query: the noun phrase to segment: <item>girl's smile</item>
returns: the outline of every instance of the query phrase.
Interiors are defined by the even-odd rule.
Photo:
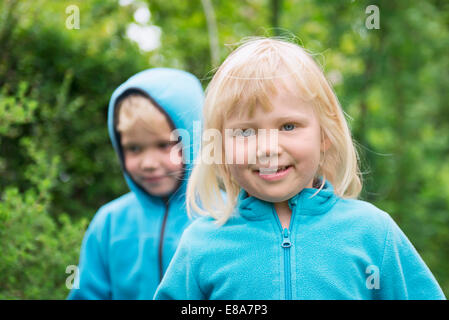
[[[276,168],[262,168],[254,170],[254,173],[258,175],[261,179],[263,179],[267,181],[277,181],[283,178],[289,173],[293,166],[289,165],[287,166],[283,166]]]

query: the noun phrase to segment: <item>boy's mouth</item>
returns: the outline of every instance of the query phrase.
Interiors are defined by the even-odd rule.
[[[146,182],[158,182],[165,178],[167,176],[163,175],[159,175],[159,176],[142,177],[142,180]]]

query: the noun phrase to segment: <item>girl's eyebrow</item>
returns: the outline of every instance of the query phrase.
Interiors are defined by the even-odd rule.
[[[237,122],[232,122],[228,125],[225,127],[230,128],[235,128],[250,127],[255,124],[255,122],[249,121],[239,122],[241,121],[235,121]]]
[[[288,116],[282,116],[274,118],[274,120],[272,117],[273,122],[279,123],[286,122],[294,122],[298,121],[301,122],[308,121],[309,117],[308,116],[303,114],[296,113]],[[240,128],[245,127],[249,128],[254,127],[252,128],[257,127],[258,123],[255,121],[240,121],[236,120],[238,121],[232,122],[225,127],[230,128]]]
[[[309,117],[303,114],[294,114],[289,116],[285,116],[277,117],[275,120],[275,121],[280,122],[285,122],[292,121],[290,122],[298,121],[302,122],[303,121],[308,121],[309,119]]]

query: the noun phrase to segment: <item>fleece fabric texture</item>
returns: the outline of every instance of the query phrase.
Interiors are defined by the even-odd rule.
[[[182,233],[189,223],[185,206],[185,192],[188,174],[191,170],[191,166],[200,146],[190,143],[195,123],[199,124],[202,117],[203,91],[200,83],[196,77],[184,71],[162,68],[156,68],[143,71],[133,76],[115,90],[110,100],[108,112],[108,130],[114,148],[120,160],[126,181],[131,191],[100,208],[90,224],[83,240],[79,264],[79,288],[74,287],[69,294],[68,299],[152,299],[157,286],[160,281],[160,268],[165,271],[175,251]],[[116,101],[133,92],[139,92],[147,96],[156,103],[171,121],[175,128],[179,130],[183,139],[183,155],[187,161],[184,179],[174,194],[167,200],[150,195],[134,182],[124,169],[119,133],[114,129]],[[162,247],[162,266],[160,266],[159,247]],[[163,221],[166,214],[166,223],[162,236]]]
[[[301,299],[445,299],[443,292],[432,274],[408,239],[388,214],[364,201],[344,199],[336,196],[331,185],[326,183],[324,189],[314,196],[316,189],[305,189],[288,201],[292,214],[289,229],[283,229],[272,204],[249,196],[243,189],[240,194],[235,214],[224,226],[217,226],[211,218],[200,217],[186,229],[176,253],[155,295],[155,299],[244,299],[256,300]]]

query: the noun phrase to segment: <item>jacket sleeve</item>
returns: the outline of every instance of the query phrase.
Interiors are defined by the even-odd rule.
[[[177,249],[170,263],[164,276],[155,293],[154,298],[156,300],[205,300],[206,298],[199,285],[197,279],[196,270],[193,266],[195,265],[195,260],[191,253],[191,249],[188,244],[189,241],[184,232]]]
[[[433,300],[446,299],[436,280],[427,266],[411,243],[402,231],[393,220],[390,220],[389,228],[386,238],[383,259],[380,271],[380,299],[393,300]]]
[[[72,300],[102,300],[111,299],[111,290],[107,259],[107,245],[109,242],[109,225],[106,213],[100,209],[92,221],[84,236],[81,248],[78,270],[78,284],[73,287],[68,295],[67,299]]]

